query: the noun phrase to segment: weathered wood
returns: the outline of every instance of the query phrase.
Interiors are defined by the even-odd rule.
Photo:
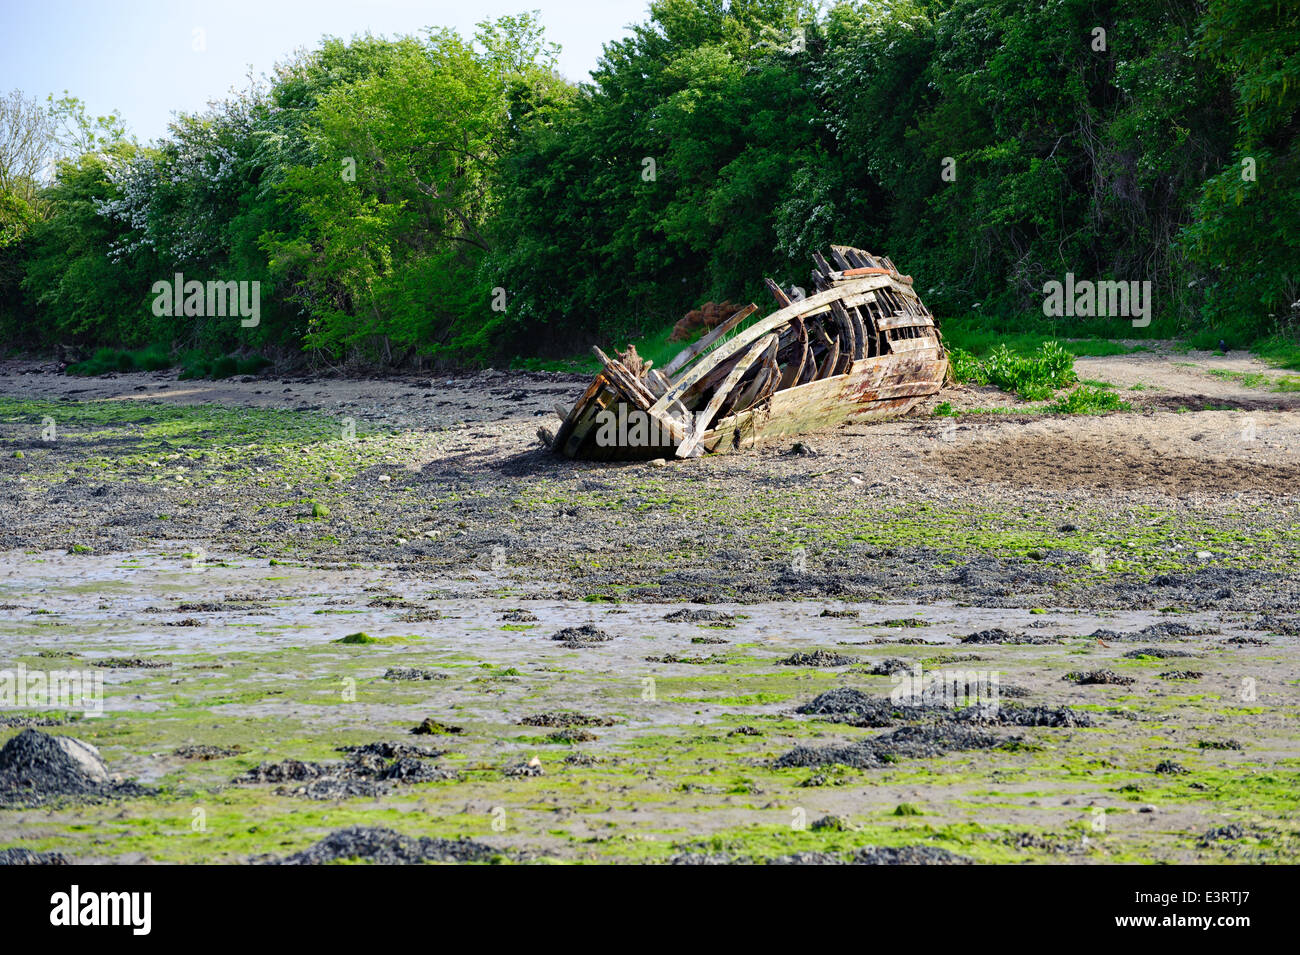
[[[752,303],[734,314],[696,342],[682,351],[661,370],[665,376],[670,376],[683,367],[756,311],[758,306]]]
[[[657,369],[650,370],[645,379],[647,386],[651,392],[656,398],[666,392],[670,384],[668,379]]]
[[[758,372],[748,384],[743,383],[733,390],[734,399],[725,403],[717,416],[733,414],[747,409],[769,396],[774,389],[780,369],[775,366],[773,349],[769,347],[760,358]]]
[[[894,354],[931,349],[937,351],[938,347],[937,343],[933,338],[925,337],[923,338],[909,338],[891,339],[890,344],[890,349]]]
[[[592,349],[602,362],[602,372],[572,410],[555,409],[564,418],[551,450],[595,460],[645,459],[673,446],[682,457],[747,447],[776,436],[801,433],[852,420],[871,420],[901,411],[941,386],[948,368],[936,322],[891,261],[848,246],[833,246],[827,257],[816,255],[810,276],[815,294],[798,302],[773,282],[767,282],[780,308],[738,332],[741,322],[757,310],[751,304],[678,354],[661,372],[641,363],[634,374],[625,361]],[[636,432],[610,440],[603,411],[625,416],[648,414],[649,429],[631,445]],[[644,420],[629,420],[629,428],[640,428]]]
[[[624,394],[631,402],[643,410],[648,409],[656,399],[649,391],[621,362],[608,356],[597,346],[592,346],[592,351],[605,367],[605,374]]]
[[[572,457],[579,447],[583,445],[591,428],[600,412],[616,402],[617,392],[603,375],[597,379],[601,384],[601,388],[592,400],[582,405],[582,413],[572,427],[563,447],[566,455]],[[560,437],[557,433],[557,444]]]
[[[781,390],[790,387],[798,382],[808,357],[809,346],[807,330],[802,319],[797,318],[793,320],[797,327],[800,348],[797,361],[792,361],[782,376],[776,389]]]
[[[814,352],[810,344],[803,369],[797,384],[801,385],[816,380],[818,372],[818,366]]]
[[[794,317],[803,317],[817,308],[827,306],[845,292],[855,292],[871,290],[884,287],[890,280],[885,276],[870,276],[815,295],[790,305],[752,325],[710,353],[710,359],[715,363],[736,354],[763,336],[781,327]],[[656,400],[655,410],[660,411],[681,395],[707,373],[709,367],[697,365],[677,380],[665,395]]]
[[[860,294],[844,296],[841,300],[842,304],[847,308],[852,308],[876,301],[876,292],[869,291]]]
[[[598,375],[587,388],[579,399],[568,412],[556,434],[554,446],[563,448],[573,430],[574,425],[589,404],[608,384],[602,375]]]
[[[748,369],[768,348],[776,344],[776,336],[770,335],[752,344],[719,387],[707,406],[696,419],[694,428],[677,447],[676,456],[682,458],[696,456],[700,440],[732,388],[738,383]]]
[[[832,340],[830,350],[825,359],[821,364],[821,369],[820,374],[824,377],[831,377],[837,374],[837,369],[840,352],[839,340]]]
[[[862,357],[861,348],[855,324],[848,311],[840,301],[832,302],[832,312],[841,331],[842,343],[842,359],[843,367],[837,369],[837,373],[847,370],[848,363]]]
[[[878,320],[877,327],[882,330],[887,330],[906,327],[933,327],[933,320],[927,316],[903,314],[896,314],[891,316],[885,316]]]
[[[942,358],[917,363],[911,358],[884,356],[856,362],[848,374],[823,379],[773,394],[761,417],[747,411],[718,421],[702,443],[707,450],[717,453],[745,447],[787,436],[810,433],[839,425],[846,421],[870,420],[891,415],[911,404],[917,397],[934,393],[946,374],[947,360]],[[869,402],[863,401],[857,384],[863,377],[872,382],[869,393],[880,396]]]
[[[765,284],[777,302],[778,306],[782,308],[790,305],[792,300],[780,287],[775,281],[770,278],[765,278]]]
[[[861,267],[876,267],[878,263],[861,250],[850,246],[840,246],[832,245],[832,252],[838,253],[850,268]]]
[[[856,360],[867,357],[869,345],[867,328],[858,308],[849,306],[846,310],[853,325],[857,347],[854,356]]]

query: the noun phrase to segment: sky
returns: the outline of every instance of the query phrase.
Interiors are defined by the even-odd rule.
[[[586,80],[605,43],[623,36],[628,26],[647,20],[648,0],[431,0],[177,0],[0,0],[0,94],[15,88],[40,99],[66,91],[84,101],[91,116],[119,110],[129,130],[143,143],[163,136],[173,112],[197,112],[235,87],[244,88],[248,74],[264,74],[299,47],[314,47],[324,34],[345,37],[367,32],[389,36],[417,32],[425,26],[448,26],[469,37],[480,19],[538,9],[549,40],[561,44],[560,71],[572,81]]]

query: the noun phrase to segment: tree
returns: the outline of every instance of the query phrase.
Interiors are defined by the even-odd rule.
[[[25,97],[20,90],[15,89],[0,99],[0,193],[9,193],[30,202],[34,199],[49,171],[49,166],[56,146],[55,125],[51,116],[36,100]]]

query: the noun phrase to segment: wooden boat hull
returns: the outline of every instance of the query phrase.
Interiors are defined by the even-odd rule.
[[[848,373],[812,382],[774,393],[767,403],[719,421],[703,440],[704,447],[713,454],[754,447],[768,441],[828,430],[846,423],[879,420],[904,414],[921,398],[938,393],[947,375],[948,360],[936,351],[911,355],[889,355],[855,361]]]
[[[850,247],[832,246],[830,261],[816,254],[813,296],[787,291],[767,280],[780,309],[742,329],[740,324],[758,311],[754,304],[738,311],[658,371],[631,349],[614,359],[593,348],[604,368],[566,415],[557,434],[538,432],[554,452],[573,458],[596,460],[635,460],[725,452],[752,447],[766,441],[821,431],[852,421],[867,421],[905,413],[918,399],[939,392],[949,369],[937,325],[913,290],[911,277],[900,275],[889,260]]]

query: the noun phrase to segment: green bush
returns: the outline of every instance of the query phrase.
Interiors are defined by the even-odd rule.
[[[1042,342],[1035,352],[1024,354],[1014,352],[1004,344],[997,346],[984,359],[978,359],[961,349],[949,349],[949,355],[954,379],[984,385],[991,384],[1029,401],[1040,401],[1051,397],[1053,391],[1076,381],[1077,377],[1073,367],[1074,355],[1055,341]]]
[[[1130,410],[1130,405],[1122,400],[1115,391],[1105,388],[1088,385],[1080,385],[1048,406],[1048,410],[1064,414],[1098,414],[1113,411]]]
[[[240,357],[229,355],[210,357],[191,355],[185,359],[179,378],[184,380],[204,378],[222,379],[240,375],[255,375],[273,363],[262,355]]]
[[[115,372],[124,373],[143,371],[157,371],[172,367],[174,363],[168,349],[160,344],[141,350],[133,351],[109,348],[98,349],[89,359],[69,365],[66,370],[68,374],[79,376],[92,376]]]

